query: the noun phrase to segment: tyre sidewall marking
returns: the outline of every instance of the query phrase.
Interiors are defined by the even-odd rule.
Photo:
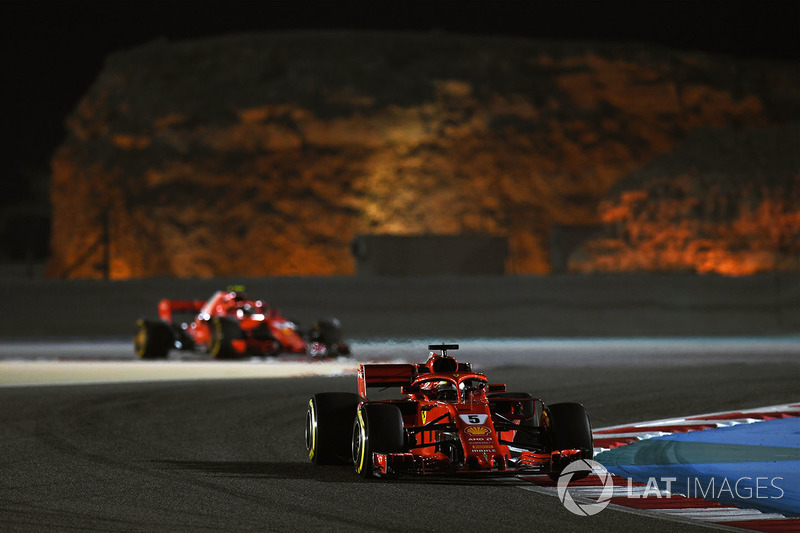
[[[142,358],[144,357],[145,349],[147,342],[147,331],[143,321],[141,320],[137,321],[137,323],[139,330],[137,333],[137,340],[136,338],[138,344],[136,352],[137,357]]]
[[[316,429],[317,425],[316,420],[316,414],[315,412],[313,398],[309,400],[309,408],[311,415],[311,428],[309,428],[311,431],[311,446],[309,452],[309,459],[313,461],[313,458],[315,454],[316,444]]]
[[[360,441],[360,450],[359,465],[357,471],[357,473],[361,474],[365,467],[366,445],[366,438],[365,425],[364,420],[362,414],[362,410],[359,410],[357,415],[359,423]]]
[[[222,337],[222,331],[221,320],[215,318],[213,322],[213,330],[215,334],[213,339],[211,348],[210,352],[215,359],[219,354],[221,349]]]

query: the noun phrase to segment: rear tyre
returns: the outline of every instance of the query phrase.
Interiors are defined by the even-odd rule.
[[[209,352],[215,359],[225,359],[235,357],[239,355],[233,345],[233,341],[242,338],[242,332],[238,322],[228,317],[215,316],[211,320],[210,325],[210,337]]]
[[[507,418],[512,417],[521,417],[519,424],[520,430],[516,431],[513,440],[514,446],[530,450],[540,450],[544,446],[540,433],[541,420],[543,409],[541,400],[533,398],[530,393],[501,392],[487,394],[491,410]],[[501,401],[491,401],[495,399],[511,399],[509,398],[519,399],[519,402]]]
[[[309,399],[306,418],[305,433],[306,448],[310,461],[315,464],[319,465],[348,463],[352,461],[350,446],[351,430],[361,398],[356,393],[319,393]]]
[[[549,406],[547,410],[552,446],[552,450],[581,449],[581,458],[589,460],[593,458],[593,441],[591,425],[588,414],[581,403],[557,403]],[[580,471],[573,474],[573,479],[580,479],[589,475],[591,471]],[[560,476],[560,471],[549,474],[551,478],[555,480]]]
[[[379,477],[374,472],[373,453],[391,453],[402,452],[404,448],[404,429],[401,411],[397,406],[389,404],[379,404],[364,404],[358,412],[353,426],[352,439],[352,459],[354,463],[356,473],[364,478]]]
[[[162,359],[167,357],[169,351],[174,345],[174,339],[172,330],[167,322],[160,320],[155,320],[141,319],[137,321],[136,328],[137,326],[134,342],[134,349],[138,358],[143,359]]]
[[[529,418],[534,415],[534,402],[531,394],[523,392],[518,393],[512,392],[502,392],[498,393],[491,393],[487,395],[492,411],[507,416],[513,413],[514,415]],[[499,402],[492,402],[493,399],[508,399],[511,398],[518,398],[521,402],[509,402],[505,401]]]

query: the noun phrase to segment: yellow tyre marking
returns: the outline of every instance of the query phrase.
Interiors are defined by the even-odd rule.
[[[361,410],[359,410],[357,416],[358,415],[361,446],[361,450],[357,472],[359,475],[363,471],[365,467],[365,463],[366,437],[364,429],[365,426]]]
[[[136,349],[136,354],[138,358],[143,358],[145,353],[145,348],[147,344],[147,332],[143,320],[138,320],[137,323],[138,329],[135,341]]]
[[[214,337],[210,352],[213,357],[216,358],[218,357],[221,349],[222,337],[222,333],[221,320],[215,318],[213,322],[214,330],[216,334]]]
[[[311,447],[309,451],[309,459],[313,461],[313,458],[315,454],[316,444],[316,415],[315,413],[313,399],[309,399],[309,407],[311,411],[311,426],[312,440]]]

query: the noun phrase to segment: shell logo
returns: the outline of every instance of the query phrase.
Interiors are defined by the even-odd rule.
[[[467,428],[466,427],[465,432],[471,435],[486,435],[490,433],[490,429],[485,426],[471,426]]]

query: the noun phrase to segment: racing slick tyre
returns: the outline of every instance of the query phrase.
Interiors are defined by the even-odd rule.
[[[242,338],[242,332],[238,322],[232,318],[226,317],[216,316],[211,319],[210,325],[210,341],[208,351],[215,359],[224,359],[234,357],[239,355],[233,345],[232,341]]]
[[[394,453],[403,451],[405,442],[403,421],[400,409],[396,405],[374,403],[376,404],[363,404],[356,417],[353,425],[352,440],[352,456],[356,473],[364,478],[379,477],[374,473],[373,462],[373,453]]]
[[[308,404],[305,429],[306,450],[312,463],[319,465],[348,463],[352,461],[351,452],[351,430],[361,398],[356,393],[329,392],[331,393],[319,393],[310,398]]]
[[[532,450],[541,448],[542,444],[539,434],[540,418],[542,410],[540,400],[534,398],[530,393],[524,392],[500,392],[487,394],[491,411],[507,417],[512,412],[517,416],[524,417],[519,422],[520,430],[515,433],[513,444],[518,447]],[[510,398],[522,399],[516,405],[506,401],[500,402],[492,402],[493,399],[507,399]]]
[[[137,321],[137,329],[134,341],[134,347],[137,357],[141,359],[162,359],[167,357],[169,350],[173,347],[174,343],[173,333],[168,323],[161,320],[155,320],[141,319]]]
[[[547,410],[551,436],[552,450],[578,449],[582,451],[581,459],[593,459],[593,441],[591,425],[588,414],[581,403],[558,403],[548,406]],[[580,479],[589,475],[591,471],[579,471],[574,474],[573,479]],[[550,473],[551,479],[557,480],[561,471]]]
[[[533,416],[534,404],[532,394],[523,392],[518,393],[512,392],[501,392],[497,393],[488,393],[487,398],[492,405],[492,399],[497,399],[518,398],[532,401],[521,401],[519,407],[522,411],[519,415],[530,417]],[[494,408],[498,409],[502,404],[510,402],[500,402],[502,403]],[[504,414],[505,413],[499,410],[500,414]],[[510,404],[507,408],[511,408]]]

